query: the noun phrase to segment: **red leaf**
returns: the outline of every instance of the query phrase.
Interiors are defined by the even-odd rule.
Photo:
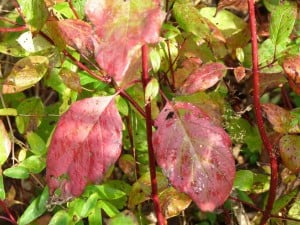
[[[160,10],[160,1],[146,0],[128,1],[120,0],[88,0],[86,4],[86,14],[94,26],[95,31],[94,40],[96,59],[97,63],[110,75],[114,77],[116,81],[121,81],[127,70],[133,57],[143,44],[148,43],[154,43],[159,41],[159,34],[165,13]]]
[[[190,196],[202,211],[212,211],[217,207],[224,203],[231,191],[235,174],[235,166],[233,157],[230,148],[231,142],[226,132],[220,127],[214,125],[208,116],[195,106],[189,103],[176,103],[174,106],[167,104],[159,115],[155,123],[158,128],[153,137],[153,144],[158,164],[163,170],[174,187]]]
[[[226,71],[226,67],[221,63],[209,63],[203,65],[192,72],[186,80],[180,89],[181,94],[191,94],[199,91],[203,91],[211,87],[217,83],[225,75]]]
[[[49,148],[47,158],[47,164],[46,179],[52,194],[57,188],[61,188],[62,193],[62,197],[75,196],[80,195],[88,182],[100,182],[108,167],[115,163],[119,156],[121,151],[122,132],[122,121],[113,100],[113,96],[95,97],[78,101],[72,105],[66,113],[60,119],[53,135]]]
[[[68,45],[76,49],[81,53],[86,56],[92,56],[94,52],[94,47],[92,39],[92,32],[93,34],[92,28],[89,24],[80,20],[71,19],[67,19],[65,20],[57,21],[57,26],[62,37]]]

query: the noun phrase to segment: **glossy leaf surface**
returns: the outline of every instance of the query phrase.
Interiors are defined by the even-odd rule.
[[[86,13],[91,22],[93,23],[95,32],[94,38],[95,54],[97,63],[110,75],[114,77],[116,81],[121,81],[127,70],[132,59],[141,46],[146,43],[154,43],[159,41],[159,32],[165,15],[160,8],[160,1],[144,0],[133,0],[129,1],[117,0],[113,1],[107,0],[88,0],[86,4]]]
[[[49,62],[48,58],[43,56],[28,56],[18,61],[14,66],[11,72],[6,79],[2,90],[4,94],[21,92],[22,91],[31,87],[39,81],[40,81],[47,71]]]
[[[167,176],[174,187],[181,191],[186,193],[191,197],[201,210],[206,211],[212,211],[217,207],[224,203],[231,191],[235,174],[235,169],[234,160],[230,149],[231,143],[228,135],[221,127],[214,125],[210,118],[198,108],[192,104],[179,102],[174,105],[167,104],[161,112],[155,122],[157,129],[153,136],[153,144],[157,162]]]
[[[59,188],[62,192],[62,197],[73,196],[77,196],[81,194],[88,182],[100,182],[107,170],[118,158],[121,152],[122,130],[122,122],[113,100],[114,96],[108,96],[106,97],[94,97],[78,101],[72,105],[66,113],[62,115],[54,132],[49,148],[47,158],[47,166],[46,177],[51,193]]]

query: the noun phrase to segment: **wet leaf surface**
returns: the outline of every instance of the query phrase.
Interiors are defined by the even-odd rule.
[[[153,136],[153,144],[156,156],[156,160],[174,187],[180,191],[184,192],[191,197],[201,210],[206,211],[212,211],[217,207],[224,203],[231,191],[235,173],[235,167],[233,157],[230,148],[231,142],[226,132],[220,127],[213,124],[209,117],[198,108],[191,104],[187,103],[176,103],[175,105],[167,104],[161,112],[155,122],[157,129]]]

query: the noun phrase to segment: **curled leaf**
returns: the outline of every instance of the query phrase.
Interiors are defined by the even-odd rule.
[[[88,182],[100,182],[107,170],[118,158],[121,152],[122,134],[122,122],[114,101],[111,95],[106,97],[94,97],[78,101],[72,105],[66,113],[61,117],[55,130],[49,148],[47,158],[47,165],[46,178],[51,194],[57,189],[61,189],[61,198],[66,198],[69,196],[77,196],[81,194]]]
[[[224,203],[231,191],[235,174],[235,166],[233,157],[230,149],[231,143],[230,138],[223,128],[216,126],[206,114],[201,110],[195,106],[189,103],[181,103],[179,102],[174,105],[167,104],[161,112],[155,122],[157,129],[153,136],[153,145],[157,162],[167,176],[174,187],[190,196],[202,211],[212,211],[217,207]]]

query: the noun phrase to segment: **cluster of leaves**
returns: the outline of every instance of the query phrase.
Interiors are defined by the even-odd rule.
[[[18,0],[16,9],[5,14],[0,22],[1,31],[8,31],[1,34],[0,51],[3,56],[1,60],[12,63],[1,78],[0,107],[0,198],[7,217],[0,218],[19,225],[32,224],[150,224],[153,209],[147,210],[150,199],[158,195],[160,210],[165,218],[181,223],[179,215],[185,211],[188,215],[182,219],[191,224],[216,224],[236,222],[242,224],[258,223],[268,197],[270,174],[269,160],[260,138],[252,111],[251,56],[250,29],[246,20],[247,6],[246,1],[220,1],[217,7],[188,0],[161,1],[157,0],[80,0],[66,1]],[[299,15],[295,1],[264,0],[257,2],[260,43],[258,47],[261,84],[260,89],[262,108],[266,121],[266,127],[280,166],[280,176],[276,200],[272,212],[270,223],[282,224],[285,219],[289,225],[300,223],[299,173],[300,169],[300,119],[299,106],[300,80]],[[255,210],[255,217],[250,217],[247,213]],[[152,155],[156,158],[157,166],[152,161]],[[215,213],[219,208],[223,213]]]

